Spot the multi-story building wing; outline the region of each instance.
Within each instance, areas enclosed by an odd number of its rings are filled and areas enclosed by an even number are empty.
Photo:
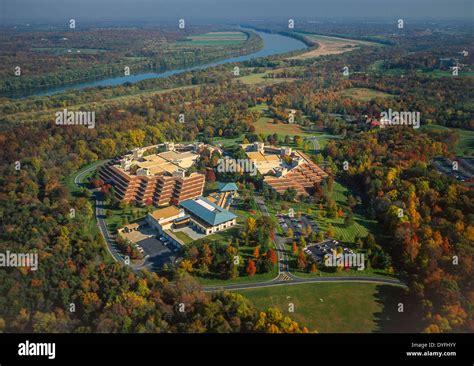
[[[103,180],[112,184],[117,198],[121,201],[143,205],[153,203],[159,206],[174,204],[178,204],[182,201],[202,195],[205,179],[204,174],[194,173],[187,175],[186,171],[197,161],[200,155],[190,151],[176,151],[177,146],[168,142],[167,144],[138,149],[134,149],[131,154],[127,154],[117,163],[109,163],[100,170],[99,175]],[[163,146],[168,150],[163,152],[153,151]],[[151,154],[143,155],[151,150]],[[203,148],[200,144],[199,149]]]

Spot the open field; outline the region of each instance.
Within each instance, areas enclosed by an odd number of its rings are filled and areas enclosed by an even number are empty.
[[[267,77],[271,73],[267,71],[263,73],[256,73],[240,77],[235,79],[235,80],[240,82],[246,85],[262,86],[266,86],[285,82],[291,82],[296,80],[296,78],[279,78]]]
[[[297,124],[290,124],[278,122],[277,124],[273,124],[273,119],[266,117],[261,117],[254,125],[257,134],[261,133],[265,135],[277,133],[281,138],[287,135],[292,136],[296,135],[303,136],[311,136],[315,134],[306,132],[304,128]]]
[[[376,90],[364,88],[350,88],[340,91],[338,94],[343,98],[349,98],[365,102],[367,102],[377,98],[393,98],[394,96],[387,93],[381,92]]]
[[[304,59],[313,58],[321,56],[339,54],[353,50],[358,48],[361,46],[378,46],[380,45],[372,42],[355,40],[336,37],[325,36],[313,34],[308,34],[300,33],[300,35],[304,36],[308,39],[318,44],[319,46],[318,48],[290,58],[288,59]]]
[[[311,330],[315,330],[321,333],[359,333],[401,331],[405,329],[405,325],[396,309],[396,299],[405,291],[399,287],[372,284],[358,283],[314,283],[285,286],[279,286],[256,289],[240,290],[241,294],[250,299],[258,309],[265,310],[270,307],[278,308],[286,315],[290,316],[302,325],[306,326]],[[294,304],[294,312],[289,313],[289,303]]]
[[[268,116],[268,104],[260,103],[249,109],[251,110],[261,112],[262,116],[254,124],[256,134],[260,134],[267,135],[276,133],[281,139],[288,135],[292,137],[296,135],[306,137],[314,136],[318,137],[319,144],[323,149],[328,139],[337,138],[337,136],[332,136],[319,132],[309,130],[302,126],[296,123],[290,124],[280,122],[276,124],[273,123],[273,119]]]

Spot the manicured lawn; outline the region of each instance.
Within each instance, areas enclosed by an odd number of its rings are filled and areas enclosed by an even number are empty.
[[[105,209],[111,211],[111,215],[105,218],[106,223],[111,233],[115,233],[117,230],[125,225],[125,218],[128,218],[129,223],[136,221],[145,217],[149,209],[146,207],[142,207],[128,206],[124,209],[117,208],[113,208],[109,206],[106,206]],[[135,215],[132,214],[135,212]]]
[[[396,301],[404,291],[402,288],[391,286],[360,283],[314,283],[271,287],[255,289],[239,290],[242,295],[250,299],[258,309],[263,310],[273,307],[280,309],[284,314],[289,316],[301,324],[306,326],[311,330],[315,330],[321,333],[360,333],[401,331],[402,327],[401,316],[396,311]],[[294,312],[289,313],[289,303],[294,304]]]
[[[173,231],[173,234],[185,244],[188,244],[192,242],[193,240],[193,239],[183,232],[177,232]]]
[[[214,145],[219,145],[220,143],[223,147],[227,148],[233,146],[242,142],[242,136],[234,138],[226,138],[216,137],[211,139],[211,143]]]

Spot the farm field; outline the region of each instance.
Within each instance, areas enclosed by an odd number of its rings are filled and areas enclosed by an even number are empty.
[[[286,315],[291,317],[301,324],[307,326],[309,330],[321,333],[367,333],[393,330],[394,328],[401,329],[401,316],[396,311],[396,298],[404,292],[403,288],[382,285],[359,283],[314,283],[285,286],[279,286],[256,289],[241,290],[238,292],[250,299],[258,309],[263,310],[272,307],[279,309]],[[289,303],[294,304],[294,312],[289,313]]]
[[[361,46],[379,46],[381,45],[372,42],[362,41],[357,40],[326,36],[319,35],[313,34],[299,33],[300,35],[304,36],[308,39],[318,44],[319,46],[318,48],[289,58],[290,59],[305,59],[328,55],[332,55],[339,54],[357,49]]]

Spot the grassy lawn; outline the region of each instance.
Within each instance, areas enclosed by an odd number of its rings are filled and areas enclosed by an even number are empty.
[[[110,216],[105,218],[106,223],[111,233],[115,233],[117,230],[125,225],[125,219],[127,218],[129,223],[136,221],[140,219],[144,218],[149,211],[149,207],[142,207],[128,206],[124,209],[116,208],[107,205],[103,208],[106,210],[110,210],[111,214]]]
[[[278,267],[276,264],[271,272],[260,274],[255,274],[254,276],[250,277],[246,274],[237,278],[236,280],[228,279],[226,280],[218,278],[219,274],[214,274],[215,278],[210,278],[194,277],[199,283],[203,285],[216,286],[222,286],[234,284],[239,284],[255,282],[266,281],[272,280],[274,278],[278,275]]]
[[[326,141],[322,141],[332,137],[326,134],[316,131],[312,131],[298,124],[294,123],[293,124],[281,123],[273,124],[273,118],[270,117],[268,113],[269,109],[267,103],[260,103],[248,109],[252,111],[259,111],[262,115],[254,124],[255,129],[257,134],[267,135],[276,133],[281,140],[286,136],[293,136],[298,135],[303,137],[316,136],[321,136],[320,144],[324,145]]]
[[[345,98],[349,98],[365,102],[367,102],[377,98],[393,98],[393,95],[375,90],[371,89],[363,88],[350,88],[343,90],[338,93],[341,97]]]
[[[239,290],[241,294],[251,300],[259,310],[265,310],[272,306],[279,309],[285,314],[290,316],[302,325],[306,326],[311,330],[315,330],[321,333],[362,333],[404,331],[408,327],[406,323],[410,324],[397,313],[396,306],[397,300],[404,290],[398,287],[382,285],[359,283],[316,283],[269,287],[257,289]],[[289,312],[289,303],[294,303],[294,312]]]
[[[255,131],[258,134],[263,133],[261,134],[267,135],[276,133],[280,138],[284,138],[286,135],[291,136],[299,135],[300,136],[312,136],[316,133],[311,133],[307,131],[303,127],[298,124],[294,124],[280,123],[274,124],[272,119],[268,117],[262,117],[254,123]]]
[[[255,73],[234,79],[241,82],[244,84],[249,85],[266,86],[280,83],[285,82],[290,82],[296,80],[295,78],[285,78],[267,77],[270,72],[269,71],[262,73]]]
[[[79,171],[78,171],[63,179],[61,183],[67,187],[70,193],[70,197],[80,197],[80,188],[74,183],[74,179],[77,174],[90,167],[98,164],[99,166],[100,162],[95,162],[82,167]],[[99,232],[99,230],[95,220],[94,220],[89,223],[89,231],[95,235]],[[94,175],[95,171],[96,170],[92,170],[92,171],[83,176],[79,183],[86,182],[90,177]],[[95,202],[92,195],[90,201],[91,205],[94,206]]]
[[[242,136],[239,137],[233,138],[227,138],[215,137],[211,139],[211,143],[214,145],[219,145],[219,144],[226,148],[233,146],[242,142]]]
[[[183,232],[179,232],[173,231],[172,233],[180,240],[185,244],[189,244],[189,243],[193,242],[193,239]]]
[[[80,191],[80,187],[77,186],[74,182],[74,180],[78,173],[79,173],[91,167],[97,165],[101,165],[99,164],[103,161],[98,161],[91,163],[84,166],[79,170],[63,180],[62,184],[66,185],[70,193],[73,197],[78,195]],[[84,183],[85,182],[91,177],[95,174],[95,170],[93,170],[84,175],[80,181],[80,183]]]

